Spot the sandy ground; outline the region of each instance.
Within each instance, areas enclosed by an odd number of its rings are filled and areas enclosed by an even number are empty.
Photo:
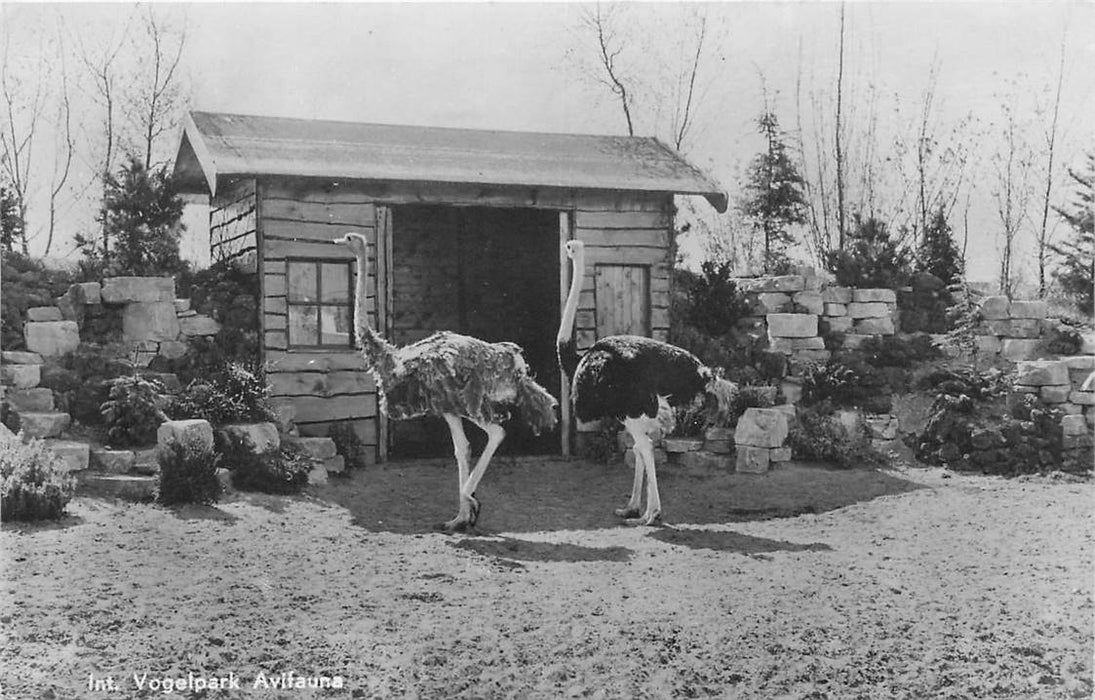
[[[651,698],[699,697],[788,698],[1092,697],[1093,483],[1043,477],[1008,480],[930,470],[832,471],[798,464],[764,475],[661,473],[666,528],[620,526],[610,511],[624,502],[631,480],[627,468],[578,462],[499,459],[479,489],[484,505],[478,536],[444,535],[429,528],[455,513],[456,470],[429,461],[378,468],[290,497],[237,494],[215,507],[174,509],[80,497],[60,524],[3,527],[0,619],[5,637],[0,659],[4,698],[194,697]],[[238,680],[241,689],[185,691],[170,694],[137,685],[134,677],[186,679],[188,673]],[[276,690],[254,682],[289,674],[341,678],[343,688]],[[115,692],[88,691],[88,681],[114,680]]]

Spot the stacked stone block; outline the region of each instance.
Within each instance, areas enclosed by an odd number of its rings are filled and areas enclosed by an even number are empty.
[[[1016,394],[1034,395],[1042,404],[1061,412],[1062,456],[1063,468],[1071,470],[1090,470],[1093,466],[1093,430],[1095,424],[1095,382],[1087,382],[1095,371],[1095,356],[1086,355],[1053,360],[1020,361],[1017,365],[1016,375],[1012,390]]]
[[[999,358],[1012,362],[1036,359],[1045,352],[1045,339],[1054,329],[1056,321],[1047,318],[1048,306],[1044,301],[1009,300],[1006,296],[990,296],[982,300],[980,307],[982,320],[976,331],[977,353],[990,360]]]
[[[788,412],[781,408],[748,408],[740,418],[734,433],[736,460],[736,471],[748,473],[763,473],[768,471],[771,466],[791,460],[791,449],[784,445],[789,432]]]

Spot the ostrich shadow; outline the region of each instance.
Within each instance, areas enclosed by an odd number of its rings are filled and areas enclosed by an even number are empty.
[[[832,551],[832,547],[823,543],[811,543],[803,544],[748,535],[732,531],[719,531],[691,528],[678,528],[666,527],[649,533],[649,537],[668,544],[687,547],[694,549],[706,549],[715,551],[739,553],[753,558],[766,559],[765,554],[775,552]]]
[[[684,471],[676,465],[663,465],[657,469],[665,523],[672,525],[702,525],[763,520],[821,513],[882,497],[907,493],[925,487],[884,471],[869,469],[830,469],[809,464],[789,463],[765,474],[741,474],[724,471]],[[632,470],[621,463],[610,464],[556,457],[496,457],[476,493],[483,509],[476,527],[483,533],[510,533],[624,528],[612,510],[624,505],[630,493]],[[418,534],[434,532],[437,525],[457,513],[457,474],[451,459],[391,462],[352,473],[312,492],[314,497],[347,509],[354,525],[367,531]]]
[[[618,546],[600,547],[592,547],[566,543],[554,543],[530,541],[512,537],[501,536],[489,538],[477,537],[464,538],[451,543],[452,547],[506,562],[528,561],[573,563],[596,561],[625,562],[629,560],[633,552],[627,548]]]

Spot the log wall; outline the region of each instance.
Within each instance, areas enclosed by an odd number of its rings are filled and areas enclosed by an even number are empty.
[[[210,216],[210,245],[211,261],[215,263],[229,260],[243,269],[254,272],[257,264],[257,251],[256,182],[252,179],[246,179],[223,187],[211,203]]]

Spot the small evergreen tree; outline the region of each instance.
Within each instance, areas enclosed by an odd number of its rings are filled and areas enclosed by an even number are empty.
[[[827,267],[834,275],[838,284],[842,286],[865,288],[894,288],[905,285],[911,276],[911,263],[908,251],[900,247],[891,237],[884,222],[873,218],[862,219],[856,215],[854,231],[850,232],[844,249],[831,251],[826,256]]]
[[[964,263],[942,207],[935,211],[925,231],[917,256],[916,264],[918,271],[931,273],[942,280],[948,286],[956,283],[963,277]]]
[[[780,128],[775,114],[767,110],[757,121],[758,129],[765,139],[766,149],[754,158],[749,168],[745,188],[747,196],[738,206],[764,233],[764,268],[766,272],[779,274],[789,271],[790,265],[787,249],[793,241],[789,226],[806,223],[806,200],[803,192],[804,182],[784,142],[785,134]]]
[[[0,184],[0,246],[5,251],[10,252],[14,250],[17,242],[25,241],[25,226],[18,197],[15,190]]]
[[[187,268],[180,256],[179,243],[182,230],[181,217],[185,206],[166,168],[148,170],[140,158],[132,156],[117,174],[106,177],[104,197],[98,217],[104,228],[102,240],[80,236],[76,238],[77,247],[84,253],[83,270],[92,277],[122,274],[129,275],[153,275],[175,274]]]
[[[1075,182],[1074,200],[1066,207],[1054,207],[1057,212],[1073,229],[1073,237],[1058,244],[1050,244],[1049,248],[1061,258],[1054,275],[1064,292],[1076,300],[1078,308],[1085,314],[1095,313],[1095,154],[1088,153],[1085,174],[1069,169],[1069,175]]]

